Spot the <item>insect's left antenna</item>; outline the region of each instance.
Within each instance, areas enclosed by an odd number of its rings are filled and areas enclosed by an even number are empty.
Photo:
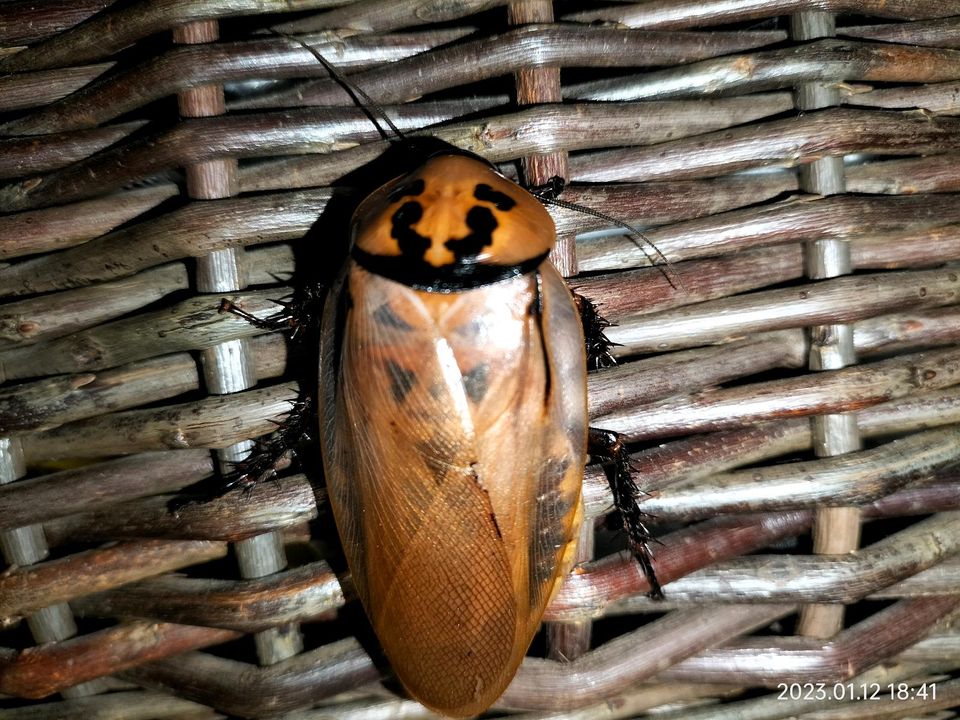
[[[310,52],[327,71],[333,80],[339,84],[348,94],[357,106],[361,108],[377,129],[383,139],[392,142],[396,140],[407,143],[407,139],[404,134],[390,118],[382,106],[375,101],[361,88],[349,80],[330,62],[317,50],[297,36],[272,28],[266,28],[271,34],[291,40]],[[378,117],[386,123],[390,130],[394,133],[394,137],[390,136],[379,123]]]

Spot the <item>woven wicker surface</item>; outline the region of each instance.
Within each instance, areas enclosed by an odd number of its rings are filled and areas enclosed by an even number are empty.
[[[172,513],[168,500],[249,450],[251,439],[273,431],[317,361],[308,350],[217,310],[223,296],[262,317],[307,268],[335,265],[360,175],[387,147],[374,126],[301,44],[269,27],[314,46],[383,106],[404,131],[424,131],[484,155],[530,185],[568,177],[565,198],[639,226],[656,251],[596,217],[551,207],[561,240],[555,261],[575,288],[601,305],[620,364],[590,375],[592,422],[628,438],[657,536],[656,567],[668,599],[656,603],[617,534],[602,530],[549,610],[547,631],[500,704],[521,717],[629,718],[667,707],[686,718],[871,717],[948,717],[960,701],[960,636],[950,623],[960,603],[960,266],[960,3],[955,0],[695,0],[631,2],[454,0],[130,0],[0,2],[0,373],[0,549],[0,718],[426,718],[434,715],[399,696],[354,603],[345,601],[331,521],[309,457],[303,472]],[[610,496],[601,468],[589,466],[584,484],[588,517],[609,514]],[[852,686],[879,686],[875,700],[849,703]],[[904,700],[904,686],[928,688]]]

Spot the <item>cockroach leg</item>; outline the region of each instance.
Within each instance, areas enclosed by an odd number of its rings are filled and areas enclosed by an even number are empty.
[[[566,185],[565,179],[559,176],[552,176],[546,183],[528,188],[528,191],[535,197],[544,202],[549,202],[557,200],[562,193]]]
[[[573,292],[574,301],[579,313],[584,333],[588,369],[595,369],[616,365],[616,361],[611,352],[611,348],[617,345],[608,338],[604,331],[613,324],[601,316],[593,302],[584,296]]]
[[[240,486],[244,493],[248,493],[259,484],[266,481],[272,481],[279,486],[278,474],[292,466],[297,457],[296,446],[309,439],[308,430],[312,425],[314,416],[312,402],[308,396],[302,395],[292,402],[292,410],[282,421],[276,423],[278,429],[269,436],[257,440],[254,447],[245,459],[232,464],[231,469],[224,479],[224,492]]]
[[[643,520],[646,515],[639,507],[638,500],[641,493],[634,480],[630,471],[630,462],[626,447],[617,433],[603,429],[589,428],[589,452],[609,465],[606,469],[615,507],[619,511],[628,540],[628,547],[641,567],[650,585],[649,596],[654,599],[663,599],[663,593],[652,563],[652,555],[648,545],[653,539],[646,528]]]
[[[281,308],[275,313],[265,318],[259,318],[245,311],[228,299],[222,298],[218,312],[228,312],[242,318],[256,327],[270,331],[290,330],[292,339],[298,337],[304,329],[318,326],[325,290],[319,285],[304,285],[296,289],[293,295],[288,298],[271,300]]]
[[[291,400],[291,411],[282,421],[276,422],[277,428],[275,432],[257,440],[248,456],[244,459],[230,464],[223,475],[211,479],[198,486],[201,490],[170,500],[168,508],[174,515],[188,505],[207,503],[237,489],[244,495],[249,494],[257,485],[270,480],[279,487],[279,474],[290,468],[297,459],[296,446],[311,439],[308,433],[314,423],[315,415],[312,399],[302,393],[296,400]]]

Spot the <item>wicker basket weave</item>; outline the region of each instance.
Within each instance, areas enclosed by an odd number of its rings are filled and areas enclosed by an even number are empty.
[[[388,143],[302,43],[313,45],[385,108],[403,130],[427,132],[488,157],[530,185],[564,175],[567,199],[640,226],[656,251],[592,216],[552,207],[561,242],[554,260],[576,289],[601,305],[621,364],[590,375],[592,422],[628,438],[657,535],[656,566],[668,599],[650,601],[642,573],[598,521],[583,536],[580,564],[546,614],[546,629],[497,708],[524,718],[630,718],[668,709],[681,718],[947,717],[960,702],[960,635],[952,625],[960,594],[960,122],[960,0],[662,0],[601,2],[529,0],[4,0],[0,5],[0,325],[0,542],[0,718],[435,718],[401,695],[340,583],[330,517],[307,460],[302,473],[171,513],[169,499],[244,454],[284,418],[315,356],[218,309],[222,296],[263,317],[312,264],[334,266],[360,177]],[[610,512],[610,497],[601,468],[589,466],[585,480],[586,513],[595,520]]]

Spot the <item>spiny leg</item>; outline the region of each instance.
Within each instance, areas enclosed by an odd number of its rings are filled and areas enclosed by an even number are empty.
[[[272,481],[278,484],[278,475],[291,467],[298,457],[296,447],[302,443],[310,441],[309,428],[314,426],[315,416],[312,400],[302,392],[297,399],[289,401],[292,407],[288,415],[281,422],[274,421],[278,429],[269,435],[257,439],[246,458],[229,464],[221,474],[205,480],[168,502],[168,510],[175,514],[187,506],[206,503],[221,497],[236,489],[246,496],[261,482]]]
[[[270,480],[276,482],[279,473],[289,468],[297,458],[296,447],[302,442],[310,440],[308,430],[312,425],[314,415],[311,399],[302,394],[297,400],[291,402],[292,408],[289,414],[281,421],[277,423],[277,430],[268,436],[258,439],[247,458],[233,464],[230,472],[225,479],[224,491],[239,487],[248,492],[262,482]]]
[[[280,307],[276,313],[265,318],[259,318],[247,312],[226,298],[221,299],[219,311],[234,314],[258,328],[270,331],[286,330],[291,332],[291,338],[298,338],[303,330],[318,325],[324,295],[323,288],[319,285],[305,285],[297,288],[289,298],[271,300]]]
[[[566,185],[566,180],[559,176],[552,176],[546,183],[529,187],[528,192],[546,204],[556,201],[562,193]]]
[[[309,393],[301,391],[297,398],[291,400],[291,411],[282,421],[276,422],[277,430],[269,436],[257,439],[247,457],[223,468],[218,476],[205,481],[196,488],[171,500],[168,504],[169,511],[176,513],[188,505],[209,502],[239,488],[246,495],[262,482],[270,480],[276,482],[279,474],[293,465],[297,457],[296,446],[308,439],[307,428],[311,427],[315,415]],[[226,298],[221,299],[219,311],[230,313],[242,318],[256,327],[269,331],[285,330],[290,332],[290,337],[298,340],[310,335],[307,331],[318,328],[324,293],[321,285],[305,285],[297,288],[290,299],[272,300],[280,307],[277,312],[266,318],[259,318],[244,310]]]
[[[261,482],[268,480],[276,481],[277,475],[291,466],[296,459],[295,447],[309,438],[307,431],[314,419],[313,405],[309,392],[301,391],[296,400],[291,401],[292,409],[283,421],[277,423],[277,431],[268,436],[257,440],[254,447],[245,459],[233,464],[229,473],[224,479],[223,492],[239,486],[247,492]],[[318,284],[298,286],[290,299],[272,300],[281,308],[274,314],[262,320],[242,310],[227,299],[221,299],[220,312],[229,312],[243,318],[257,327],[271,331],[282,330],[290,331],[290,339],[305,340],[318,328],[324,294],[323,287]]]
[[[590,453],[610,463],[607,474],[616,509],[619,511],[628,540],[628,547],[641,567],[650,585],[649,596],[654,599],[663,599],[663,593],[652,563],[652,555],[648,545],[653,539],[646,528],[643,520],[646,515],[641,510],[638,503],[640,492],[630,472],[629,457],[626,447],[617,433],[601,429],[589,428]]]
[[[616,361],[611,352],[611,348],[617,344],[608,339],[604,331],[612,324],[600,315],[595,305],[586,297],[577,293],[573,293],[573,298],[579,313],[584,333],[585,346],[588,368],[594,370],[604,367],[616,366]]]

